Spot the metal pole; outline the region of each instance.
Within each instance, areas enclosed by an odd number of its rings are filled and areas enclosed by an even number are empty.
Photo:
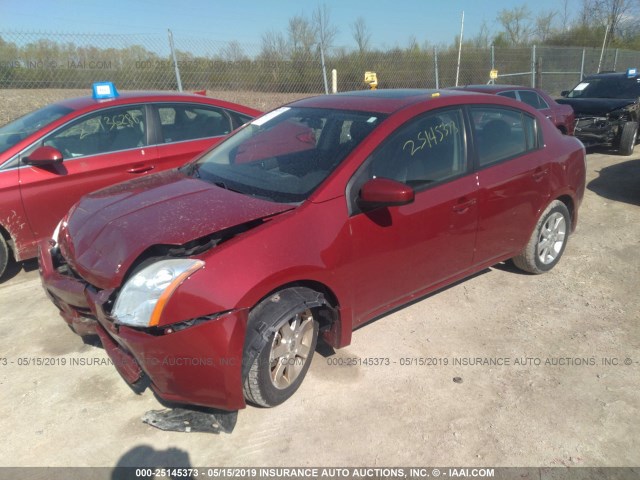
[[[458,86],[459,82],[460,65],[461,59],[461,53],[463,37],[464,21],[464,11],[462,11],[461,27],[459,43],[458,60],[457,65],[455,86]]]
[[[170,29],[168,30],[169,43],[173,61],[174,65],[175,74],[178,88],[178,91],[183,92],[180,74],[178,65],[175,52],[173,37],[172,33]]]
[[[531,80],[531,86],[534,87],[536,86],[535,78],[536,74],[536,47],[535,43],[532,47],[531,69],[531,75],[532,73]]]
[[[325,94],[329,94],[327,76],[326,72],[325,61],[323,44],[324,43],[320,42],[320,48],[321,58],[323,77]]]
[[[434,60],[435,80],[435,88],[439,90],[439,79],[438,58],[438,52],[437,47],[434,47]]]
[[[603,59],[604,53],[605,48],[608,35],[609,28],[609,24],[607,24],[604,38],[598,68],[597,73],[600,73]]]
[[[581,82],[584,77],[584,72],[586,53],[586,48],[583,48],[582,53],[581,67],[580,74],[580,80]]]
[[[492,43],[491,48],[491,70],[494,70],[495,68],[495,47]]]
[[[336,69],[332,69],[332,92],[333,94],[337,93],[337,71]]]
[[[616,48],[615,53],[613,69],[615,71],[617,67],[618,56],[619,52],[619,48]]]

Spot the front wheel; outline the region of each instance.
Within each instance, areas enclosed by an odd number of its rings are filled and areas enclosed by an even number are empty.
[[[7,244],[5,240],[0,233],[0,280],[3,276],[9,263],[10,257],[9,249]]]
[[[558,263],[564,251],[568,239],[571,222],[569,211],[564,203],[557,200],[552,202],[542,214],[525,249],[517,256],[513,258],[514,264],[520,269],[530,273],[539,274],[549,271]]]
[[[620,137],[618,150],[621,155],[628,156],[632,155],[634,150],[635,145],[637,138],[638,126],[638,122],[630,122],[625,123]]]
[[[301,384],[309,368],[316,346],[319,327],[312,310],[301,305],[299,309],[290,312],[283,318],[260,318],[261,322],[270,327],[271,333],[258,355],[252,363],[244,382],[244,395],[247,400],[259,406],[272,407],[282,403],[292,396]]]

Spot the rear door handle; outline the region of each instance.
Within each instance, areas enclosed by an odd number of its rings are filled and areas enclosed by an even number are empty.
[[[548,172],[548,169],[537,168],[534,172],[532,176],[534,180],[534,181],[539,182],[545,177]]]
[[[458,202],[452,207],[454,212],[461,214],[466,213],[472,206],[476,204],[477,200],[475,198],[469,199],[467,197],[463,197],[458,200]]]
[[[154,165],[145,165],[143,166],[133,167],[127,170],[128,173],[135,174],[145,173],[154,169]]]

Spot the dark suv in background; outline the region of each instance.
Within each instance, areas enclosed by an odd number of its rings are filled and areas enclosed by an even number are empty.
[[[640,109],[640,77],[635,69],[631,69],[625,73],[601,73],[585,77],[582,81],[571,90],[562,92],[563,99],[557,99],[558,103],[567,104],[573,107],[577,120],[574,133],[586,146],[609,145],[618,150],[621,155],[632,155],[637,138]]]

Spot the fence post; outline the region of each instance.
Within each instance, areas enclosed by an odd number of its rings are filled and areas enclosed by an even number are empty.
[[[532,47],[531,66],[531,74],[532,72],[531,81],[531,85],[532,87],[536,87],[536,47],[535,43]]]
[[[435,88],[439,90],[439,79],[438,58],[438,52],[437,47],[434,47],[434,60],[435,80]]]
[[[322,41],[319,44],[321,56],[321,59],[323,79],[325,94],[327,95],[329,94],[327,76],[326,70],[325,63],[324,49]]]
[[[337,93],[337,71],[334,67],[334,69],[332,69],[332,92],[333,94]]]
[[[543,57],[542,56],[538,56],[536,60],[536,66],[535,70],[536,84],[538,88],[542,88],[542,75],[543,69],[542,65],[543,61]]]
[[[495,68],[495,47],[493,43],[491,46],[491,70],[494,70]]]
[[[586,53],[586,48],[583,48],[582,53],[581,67],[580,74],[580,81],[582,81],[584,77],[584,72]]]
[[[462,13],[461,26],[459,42],[458,55],[457,67],[456,72],[456,79],[455,86],[457,87],[459,83],[459,75],[460,71],[461,55],[463,38],[464,20],[464,10]]]
[[[605,32],[605,36],[604,36],[602,48],[599,62],[598,67],[597,73],[600,73],[602,66],[607,39],[609,31],[609,24],[607,24]]]
[[[617,67],[618,56],[619,52],[619,48],[616,48],[615,52],[614,61],[613,70],[616,71]]]
[[[174,65],[175,72],[178,89],[179,93],[183,91],[179,69],[176,57],[172,33],[170,29],[168,29],[169,44],[171,52]]]

